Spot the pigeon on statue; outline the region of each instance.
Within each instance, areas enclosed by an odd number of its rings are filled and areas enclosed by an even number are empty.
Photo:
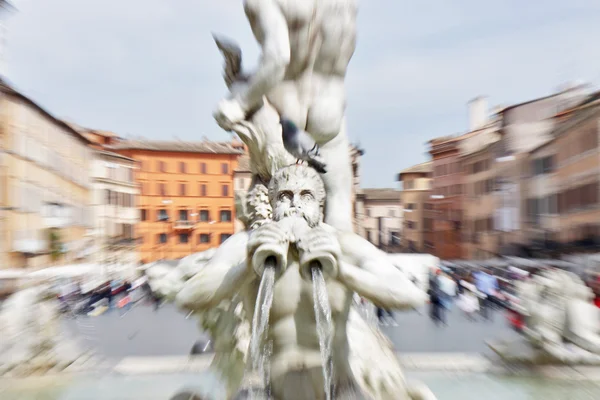
[[[325,163],[321,159],[319,153],[319,148],[317,144],[307,132],[298,129],[296,125],[290,120],[284,117],[281,117],[280,122],[282,126],[282,139],[284,147],[292,156],[296,157],[297,161],[301,160],[306,162],[319,173],[323,174],[327,172]]]

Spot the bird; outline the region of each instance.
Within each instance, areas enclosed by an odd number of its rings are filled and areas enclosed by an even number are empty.
[[[319,173],[324,174],[327,172],[325,164],[320,157],[318,145],[308,133],[300,129],[290,120],[284,117],[280,117],[280,122],[282,126],[282,139],[284,147],[289,153],[297,159],[297,163],[301,160],[306,162]]]

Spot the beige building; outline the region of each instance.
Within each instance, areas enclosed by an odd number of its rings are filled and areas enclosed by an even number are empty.
[[[92,222],[89,211],[90,197],[90,173],[91,151],[88,147],[89,141],[63,122],[57,119],[30,99],[2,81],[0,85],[1,96],[0,143],[3,152],[0,167],[0,179],[2,190],[0,194],[0,207],[3,211],[3,222],[0,226],[0,252],[6,256],[1,268],[26,267],[40,268],[50,265],[70,263],[87,258],[85,250],[89,243],[89,235]]]
[[[406,251],[413,252],[431,253],[433,245],[431,239],[427,240],[427,233],[433,234],[433,210],[431,200],[432,162],[426,162],[401,171],[398,176],[398,181],[402,182],[402,191],[401,195],[403,208],[403,219],[404,226],[402,233],[401,247]]]
[[[244,225],[238,218],[241,214],[242,210],[239,203],[243,202],[252,182],[252,174],[250,166],[250,159],[248,154],[245,154],[239,157],[237,167],[234,171],[233,179],[234,195],[236,206],[236,218],[234,228],[236,233],[244,229]]]
[[[365,213],[362,217],[362,221],[361,226],[364,232],[363,237],[381,249],[387,252],[397,252],[401,250],[401,238],[403,226],[403,211],[401,199],[401,192],[395,189],[363,189],[361,194],[357,195],[364,207]]]
[[[113,152],[102,150],[95,150],[92,171],[92,183],[93,187],[92,204],[92,210],[94,218],[94,244],[92,253],[96,262],[104,266],[105,271],[109,276],[132,279],[135,275],[135,268],[139,262],[139,256],[136,248],[135,227],[140,221],[140,212],[137,207],[139,188],[135,181],[135,171],[137,167],[135,160]]]

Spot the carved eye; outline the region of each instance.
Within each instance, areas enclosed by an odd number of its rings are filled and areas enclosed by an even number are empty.
[[[287,201],[291,200],[291,195],[287,192],[281,192],[278,197],[279,200],[282,201]]]
[[[311,200],[315,197],[314,196],[311,191],[306,190],[301,192],[301,197],[306,200]]]

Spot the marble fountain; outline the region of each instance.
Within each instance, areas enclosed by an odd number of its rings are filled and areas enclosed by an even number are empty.
[[[183,373],[148,376],[98,375],[91,374],[32,380],[0,380],[0,398],[26,400],[114,399],[201,400],[215,399],[297,400],[370,400],[499,398],[524,399],[534,393],[545,393],[545,398],[568,393],[571,399],[582,398],[597,389],[594,384],[528,380],[474,372],[450,377],[444,374],[411,373],[406,376],[390,342],[370,320],[371,314],[354,300],[357,295],[387,309],[408,310],[421,306],[428,300],[425,292],[413,284],[384,253],[353,232],[351,163],[345,118],[345,74],[356,45],[356,0],[246,0],[244,6],[253,31],[262,49],[262,58],[254,73],[243,71],[241,49],[231,40],[215,34],[215,41],[225,60],[224,77],[230,94],[219,103],[213,117],[225,131],[236,133],[248,148],[253,176],[252,186],[245,197],[236,199],[237,214],[246,226],[217,249],[184,258],[175,269],[154,263],[147,270],[152,288],[199,320],[199,327],[212,335],[214,354],[209,369],[201,373]],[[327,167],[327,172],[319,173],[287,152],[282,142],[281,116],[285,116],[315,141],[315,148],[307,149]]]

